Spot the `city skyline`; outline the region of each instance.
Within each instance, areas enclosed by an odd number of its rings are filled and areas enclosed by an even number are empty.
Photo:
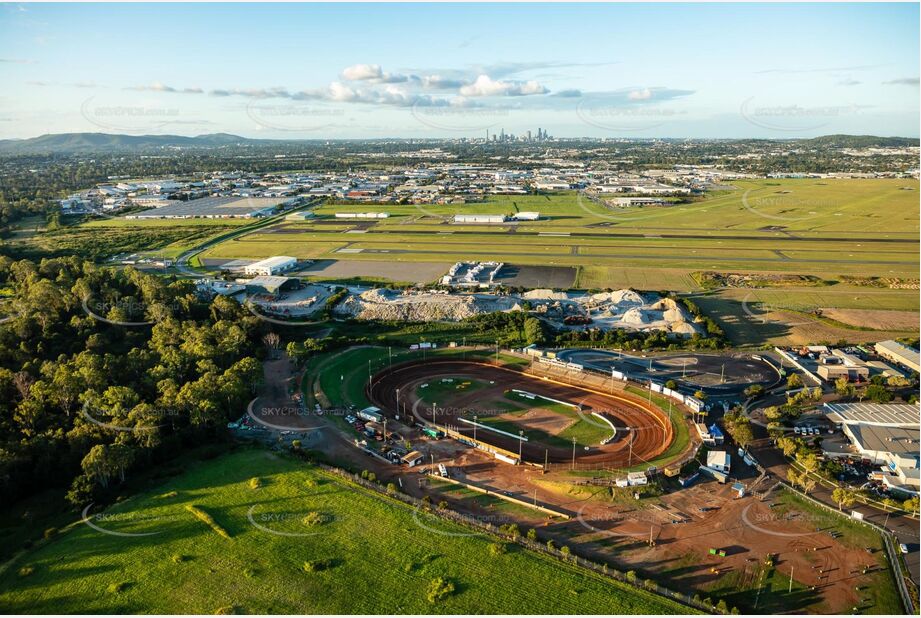
[[[525,11],[515,5],[223,5],[220,12],[196,5],[3,5],[0,22],[0,78],[10,88],[0,99],[0,138],[26,138],[48,133],[83,132],[192,135],[225,132],[252,138],[482,138],[487,131],[521,135],[542,125],[557,137],[789,138],[841,133],[918,137],[918,5],[810,5],[532,5]]]

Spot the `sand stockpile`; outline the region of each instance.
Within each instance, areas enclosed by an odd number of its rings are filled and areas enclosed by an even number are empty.
[[[647,331],[661,330],[686,336],[700,331],[682,306],[671,299],[650,293],[644,294],[628,289],[589,295],[558,292],[546,289],[533,290],[520,295],[501,296],[493,294],[452,293],[436,291],[401,291],[382,289],[374,289],[352,293],[333,310],[336,316],[366,320],[394,320],[418,322],[459,321],[485,313],[523,310],[523,306],[529,306],[529,312],[559,329],[583,328],[620,329]]]
[[[357,294],[351,294],[335,308],[335,313],[340,316],[368,320],[394,320],[418,322],[449,321],[459,321],[479,314],[520,309],[519,303],[516,298],[478,295],[445,294],[409,292],[405,293],[389,290],[371,290]]]

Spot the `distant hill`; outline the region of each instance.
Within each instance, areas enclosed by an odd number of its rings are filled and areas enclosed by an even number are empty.
[[[201,135],[192,137],[172,135],[143,135],[139,136],[99,133],[66,133],[64,134],[47,134],[34,138],[18,140],[0,140],[0,153],[9,154],[44,153],[48,152],[65,153],[90,152],[107,152],[129,150],[146,150],[173,147],[196,148],[210,148],[235,144],[258,144],[267,140],[252,140],[234,135],[223,133]]]
[[[55,153],[61,154],[148,151],[169,148],[207,149],[232,145],[249,146],[269,146],[297,142],[307,142],[316,140],[296,140],[252,139],[225,133],[206,134],[192,137],[173,135],[133,135],[98,133],[65,133],[43,135],[36,138],[0,140],[0,153],[9,155]],[[915,138],[844,135],[830,135],[795,141],[816,148],[854,148],[919,146],[919,139]],[[772,140],[756,139],[724,140],[734,142],[764,143]]]
[[[898,147],[919,146],[919,138],[884,137],[865,135],[848,135],[839,134],[835,135],[822,136],[802,141],[816,147],[849,148],[891,147]]]

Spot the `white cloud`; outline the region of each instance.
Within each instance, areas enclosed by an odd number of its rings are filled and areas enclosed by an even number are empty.
[[[533,80],[525,82],[494,80],[485,74],[480,74],[473,83],[460,87],[460,95],[467,97],[516,96],[523,96],[539,94],[547,94],[548,90],[538,82]]]
[[[628,99],[635,101],[639,101],[650,100],[653,96],[652,92],[649,88],[645,88],[641,90],[635,90],[628,93]]]
[[[884,85],[902,85],[915,86],[919,85],[919,77],[909,77],[907,78],[900,78],[883,82]]]
[[[467,84],[464,80],[448,78],[435,74],[433,75],[427,75],[420,78],[422,87],[428,89],[454,89],[459,88]]]
[[[405,83],[414,77],[396,73],[384,73],[380,65],[372,64],[357,64],[345,68],[342,72],[343,79],[350,81],[366,81],[374,83]]]
[[[169,86],[159,82],[154,82],[153,84],[137,86],[126,88],[130,90],[145,91],[172,93],[195,94],[202,94],[204,91],[200,88],[177,88]]]
[[[357,64],[345,68],[342,72],[343,78],[350,81],[362,81],[378,79],[382,77],[383,73],[380,65],[372,64]]]

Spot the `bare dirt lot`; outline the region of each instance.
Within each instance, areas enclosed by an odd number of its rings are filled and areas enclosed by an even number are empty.
[[[396,282],[431,283],[447,272],[451,264],[434,262],[401,262],[378,260],[330,260],[318,260],[298,273],[303,276],[314,276],[327,278],[332,280],[364,277],[376,279],[385,279]]]
[[[832,319],[852,326],[878,329],[903,330],[917,329],[921,313],[910,311],[875,310],[827,308],[823,310],[823,315]]]
[[[663,496],[632,499],[629,489],[612,498],[609,488],[577,486],[578,477],[561,473],[548,474],[487,459],[486,455],[469,449],[444,462],[453,478],[493,490],[495,497],[467,493],[449,485],[432,487],[456,508],[467,509],[481,517],[512,520],[537,529],[542,540],[551,539],[584,555],[611,562],[620,569],[637,571],[639,577],[653,576],[675,590],[727,598],[727,603],[749,613],[850,613],[856,608],[878,612],[899,606],[877,535],[832,514],[805,509],[786,492],[746,479],[744,484],[757,492],[739,499],[731,487],[706,479],[691,487],[679,490],[673,480],[664,483],[671,488]],[[569,513],[568,521],[501,501],[502,493]]]
[[[501,270],[495,281],[507,286],[519,286],[529,288],[569,289],[573,286],[577,271],[576,267],[542,266],[530,266],[506,264]]]

